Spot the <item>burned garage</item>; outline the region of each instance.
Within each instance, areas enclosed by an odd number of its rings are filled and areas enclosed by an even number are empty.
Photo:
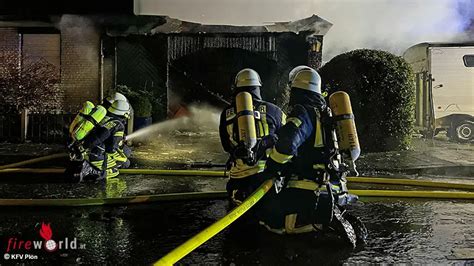
[[[168,114],[171,116],[179,110],[179,106],[197,102],[204,102],[221,107],[228,101],[231,94],[230,87],[237,72],[244,67],[250,67],[260,73],[265,88],[262,92],[265,99],[278,102],[287,82],[284,78],[294,66],[306,64],[319,68],[321,64],[323,36],[330,29],[330,23],[314,15],[308,18],[296,21],[265,26],[248,27],[244,26],[214,26],[197,24],[164,17],[164,23],[144,29],[132,27],[124,31],[108,29],[108,36],[115,38],[117,64],[116,83],[139,88],[154,86],[163,88],[168,96]]]

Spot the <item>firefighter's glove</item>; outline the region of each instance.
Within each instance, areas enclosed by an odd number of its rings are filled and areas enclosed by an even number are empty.
[[[256,163],[256,159],[255,154],[252,150],[246,147],[246,146],[242,144],[240,145],[239,145],[234,149],[233,156],[234,159],[240,159],[248,165],[253,165]]]
[[[267,135],[262,138],[260,142],[261,143],[261,147],[266,150],[266,149],[270,148],[274,146],[278,139],[279,138],[275,135]]]
[[[268,171],[268,169],[265,170],[265,171],[260,174],[261,182],[259,183],[262,183],[266,181],[267,180],[273,179],[274,181],[274,185],[276,193],[278,193],[286,186],[285,179],[283,176],[281,176],[279,172]]]
[[[276,135],[268,135],[266,136],[265,136],[256,143],[258,144],[254,147],[253,151],[255,155],[256,153],[256,159],[257,161],[261,159],[262,158],[266,157],[266,153],[267,149],[271,148],[274,146],[278,139]]]

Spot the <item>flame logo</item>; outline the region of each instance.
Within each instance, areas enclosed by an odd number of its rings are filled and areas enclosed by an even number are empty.
[[[42,222],[41,227],[39,232],[41,237],[46,241],[51,239],[52,235],[52,231],[50,225],[50,223],[44,224],[46,223]]]

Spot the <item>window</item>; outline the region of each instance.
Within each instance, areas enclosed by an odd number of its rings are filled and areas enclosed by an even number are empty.
[[[59,79],[60,75],[60,34],[58,30],[53,28],[22,28],[18,30],[21,35],[21,48],[22,64],[24,68],[33,67],[37,64],[41,64],[42,65],[47,64],[52,67],[55,74]]]
[[[464,65],[467,67],[474,67],[474,55],[464,55],[463,57]]]

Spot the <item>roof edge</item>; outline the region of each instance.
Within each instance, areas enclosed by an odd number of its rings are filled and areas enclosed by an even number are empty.
[[[190,22],[168,17],[164,17],[166,21],[164,24],[155,27],[149,32],[152,34],[186,33],[246,33],[250,32],[255,33],[271,33],[292,32],[298,34],[301,32],[305,32],[311,35],[325,35],[332,26],[332,24],[316,15],[311,15],[313,16],[298,20],[286,22],[278,22],[270,25],[252,26],[219,25],[199,24],[201,23]]]

